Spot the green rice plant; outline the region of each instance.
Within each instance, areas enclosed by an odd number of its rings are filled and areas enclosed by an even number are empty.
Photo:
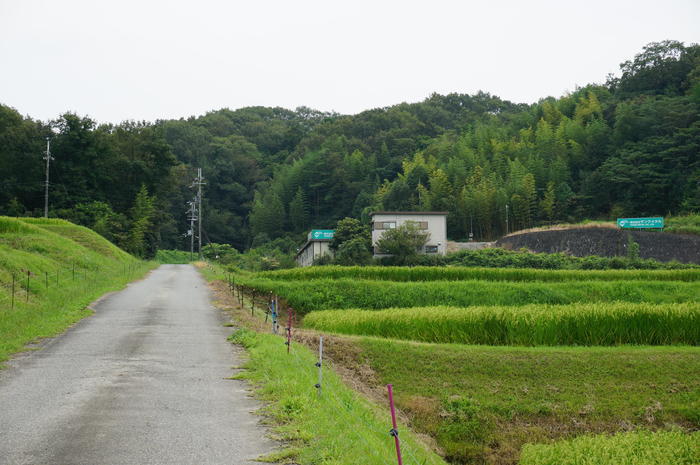
[[[665,304],[597,303],[558,306],[546,305],[471,307],[465,308],[443,307],[408,308],[392,308],[378,311],[354,310],[312,312],[303,319],[305,327],[323,331],[346,334],[376,336],[436,343],[480,344],[487,345],[552,346],[568,345],[603,346],[628,344],[643,345],[700,345],[700,303]]]
[[[559,441],[552,444],[528,444],[523,447],[519,465],[682,465],[697,465],[700,461],[700,432],[685,434],[679,431],[666,431],[658,432],[641,431],[610,435],[583,435],[570,440]]]
[[[676,270],[549,270],[526,268],[521,269],[507,268],[435,267],[422,266],[418,267],[383,267],[379,266],[363,267],[324,266],[299,268],[257,273],[258,277],[277,280],[344,279],[380,280],[403,282],[412,281],[453,281],[472,280],[528,282],[532,281],[553,282],[576,281],[622,281],[626,280],[643,281],[700,281],[700,269]]]
[[[460,307],[473,306],[517,306],[531,304],[542,304],[559,305],[565,304],[620,301],[624,302],[675,303],[700,301],[700,283],[675,281],[589,281],[543,282],[448,281],[414,282],[371,281],[355,279],[322,279],[302,281],[284,281],[244,277],[240,275],[237,282],[265,292],[273,292],[284,298],[297,312],[304,313],[315,310],[356,308],[377,309],[396,307],[419,307],[443,305]]]

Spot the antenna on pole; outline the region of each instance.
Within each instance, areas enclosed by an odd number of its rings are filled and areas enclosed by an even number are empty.
[[[46,150],[46,154],[43,158],[46,162],[45,185],[45,191],[44,214],[44,218],[48,218],[48,206],[49,184],[49,173],[50,161],[55,159],[50,155],[50,137],[47,136],[46,139],[47,143]]]

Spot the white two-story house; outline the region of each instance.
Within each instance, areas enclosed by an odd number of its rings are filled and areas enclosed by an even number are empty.
[[[372,242],[375,258],[387,256],[377,249],[377,242],[384,232],[387,230],[393,229],[407,222],[412,222],[430,234],[429,240],[420,253],[445,255],[447,248],[446,223],[447,212],[400,212],[380,211],[371,214],[372,224]]]

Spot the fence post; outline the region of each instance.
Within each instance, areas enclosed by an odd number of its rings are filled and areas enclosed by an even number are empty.
[[[72,280],[75,281],[75,263],[73,263],[72,266]]]
[[[402,459],[400,447],[399,437],[399,433],[398,433],[393,395],[392,384],[387,384],[388,393],[391,413],[392,421],[392,428],[390,431],[390,435],[394,437],[397,457],[398,465],[402,465]]]
[[[276,294],[273,298],[272,303],[272,330],[273,334],[277,334],[278,332],[278,311],[277,313],[278,305],[278,300]]]
[[[287,340],[285,344],[287,345],[287,351],[288,355],[290,352],[291,340],[291,336],[292,314],[293,310],[292,307],[288,307],[287,311],[288,315],[288,324],[286,328],[287,336]]]
[[[56,274],[56,283],[58,286],[59,282],[59,277],[60,269],[61,268],[57,269]]]
[[[27,269],[27,276],[26,295],[26,300],[27,304],[29,300],[29,291],[30,275],[30,271],[31,270]]]
[[[318,369],[318,382],[315,386],[318,390],[318,396],[321,397],[322,393],[322,374],[323,352],[323,336],[319,336],[319,356],[318,361],[315,365]]]
[[[45,281],[46,289],[48,289],[48,273],[49,272],[45,271]]]
[[[15,285],[16,280],[14,272],[12,272],[12,292],[11,303],[11,307],[12,311],[14,309]]]

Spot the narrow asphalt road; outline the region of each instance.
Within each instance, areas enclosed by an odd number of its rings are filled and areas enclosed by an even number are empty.
[[[239,364],[237,350],[225,340],[230,331],[222,326],[221,313],[211,305],[206,284],[194,268],[188,265],[164,265],[151,273],[147,278],[103,299],[95,305],[96,314],[83,320],[65,334],[48,342],[40,350],[19,355],[0,375],[0,465],[31,464],[69,465],[150,464],[245,464],[273,447],[252,412],[259,406],[247,396],[244,383],[227,379],[233,374],[232,366]]]

